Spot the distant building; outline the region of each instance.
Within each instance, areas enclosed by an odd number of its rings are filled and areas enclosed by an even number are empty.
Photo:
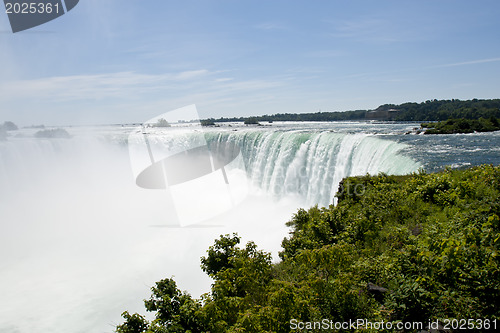
[[[374,110],[367,111],[365,115],[365,118],[369,120],[393,120],[400,110],[392,108],[390,108],[386,106],[380,106],[380,107]]]

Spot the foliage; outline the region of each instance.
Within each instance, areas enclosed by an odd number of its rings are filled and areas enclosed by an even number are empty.
[[[458,99],[446,100],[438,100],[434,99],[419,103],[409,102],[398,105],[390,104],[385,104],[378,107],[377,110],[386,110],[393,109],[398,111],[391,118],[391,120],[400,121],[439,121],[462,118],[467,119],[478,119],[482,117],[488,119],[492,117],[496,118],[500,118],[500,99],[483,100],[477,99],[467,100],[463,101]],[[355,110],[353,111],[319,112],[311,113],[282,113],[271,115],[265,115],[252,117],[258,122],[287,121],[338,121],[361,120],[367,119],[367,110]],[[246,117],[231,117],[229,118],[221,117],[216,122],[239,122],[246,121]]]
[[[215,120],[214,118],[210,118],[208,119],[204,119],[200,121],[202,127],[203,126],[216,126]]]
[[[152,125],[154,127],[158,127],[162,128],[171,127],[171,126],[168,122],[168,121],[163,118],[159,118],[161,119],[158,119],[156,123]]]
[[[500,118],[500,99],[483,100],[475,99],[463,101],[456,99],[450,100],[429,100],[423,103],[405,103],[394,107],[400,111],[393,120],[400,121],[441,121],[449,119],[457,119],[461,118],[468,119],[478,119],[482,117],[487,119],[491,117]]]
[[[164,279],[156,283],[156,286],[151,288],[152,294],[149,300],[144,300],[146,311],[155,312],[155,320],[149,322],[142,316],[138,314],[131,315],[126,311],[121,315],[126,321],[121,325],[117,326],[116,332],[121,333],[141,333],[145,332],[150,333],[179,332],[200,332],[202,328],[198,317],[198,312],[201,307],[200,302],[192,299],[190,295],[179,290],[176,285],[174,279]]]
[[[53,129],[41,130],[36,132],[35,135],[36,138],[68,138],[72,137],[70,135],[65,129],[57,128],[58,129]]]
[[[148,321],[141,315],[137,314],[130,315],[128,311],[122,312],[122,317],[126,320],[124,324],[117,326],[116,332],[121,333],[140,333],[144,332],[148,329],[149,325]]]
[[[10,121],[5,121],[2,127],[7,131],[13,131],[18,130],[18,126],[14,123]]]
[[[500,130],[500,125],[498,119],[492,116],[488,119],[483,118],[475,119],[447,119],[449,120],[433,123],[422,123],[421,126],[423,128],[427,128],[424,134],[447,134],[462,133],[485,132],[495,131]]]
[[[244,120],[244,124],[247,125],[259,125],[259,122],[257,118],[255,117],[249,117]]]
[[[231,236],[226,235],[217,240],[216,240],[214,245],[209,248],[207,257],[202,257],[201,262],[203,271],[213,278],[221,271],[233,267],[233,263],[231,259],[234,258],[236,251],[236,245],[240,243],[240,238],[236,235]]]
[[[3,141],[7,139],[8,135],[7,131],[13,131],[18,130],[18,127],[13,122],[9,121],[6,121],[2,124],[0,124],[0,141]]]
[[[391,321],[421,321],[469,318],[500,319],[500,310],[496,303],[500,297],[500,167],[482,166],[463,170],[447,170],[434,174],[418,173],[405,176],[373,176],[351,177],[343,180],[336,206],[298,210],[288,224],[291,233],[282,241],[281,262],[272,264],[270,254],[259,250],[251,241],[243,248],[239,248],[240,238],[236,235],[223,235],[210,247],[202,261],[202,269],[214,279],[211,291],[198,300],[180,292],[172,279],[162,280],[152,290],[154,295],[145,302],[147,310],[156,312],[156,319],[145,327],[143,316],[124,313],[125,323],[117,328],[118,332],[291,332],[290,321],[316,322],[326,318],[335,322],[364,318],[372,322]]]

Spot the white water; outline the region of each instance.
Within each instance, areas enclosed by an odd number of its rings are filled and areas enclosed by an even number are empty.
[[[327,206],[332,203],[340,181],[345,177],[358,175],[383,173],[394,174],[406,174],[417,170],[421,165],[407,157],[399,154],[404,145],[388,140],[383,140],[368,134],[355,134],[335,133],[328,131],[313,132],[307,131],[286,131],[253,130],[238,132],[222,133],[207,135],[208,140],[229,141],[235,142],[241,148],[246,161],[246,169],[252,184],[258,188],[278,198],[284,197],[288,195],[298,195],[308,207],[317,203],[321,206]]]
[[[314,203],[330,204],[339,181],[345,176],[370,172],[404,173],[418,170],[419,164],[399,154],[403,145],[364,134],[347,134],[307,131],[280,131],[255,129],[223,132],[211,131],[206,135],[207,141],[234,141],[240,145],[249,179],[254,188],[243,202],[234,209],[207,221],[207,225],[220,225],[212,228],[169,228],[168,197],[164,191],[142,189],[136,186],[125,141],[128,132],[119,128],[88,132],[68,129],[75,136],[71,139],[35,139],[31,137],[13,138],[0,143],[0,332],[112,332],[115,325],[121,322],[120,313],[125,310],[143,312],[142,299],[149,297],[149,289],[158,279],[174,276],[180,287],[196,296],[209,290],[210,281],[199,268],[199,259],[220,234],[239,232],[244,241],[255,240],[259,247],[276,253],[287,230],[284,224],[299,207],[306,207]]]

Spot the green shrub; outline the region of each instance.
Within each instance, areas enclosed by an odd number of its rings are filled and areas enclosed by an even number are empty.
[[[336,207],[299,209],[289,222],[290,234],[282,243],[281,262],[272,264],[268,253],[259,250],[251,241],[243,248],[238,247],[240,239],[237,235],[221,236],[202,259],[202,268],[215,280],[210,293],[198,301],[177,290],[173,281],[167,280],[165,293],[153,288],[153,295],[164,295],[146,302],[146,309],[157,312],[155,321],[146,324],[151,332],[290,332],[290,320],[319,321],[325,318],[335,321],[347,321],[362,318],[372,321],[427,321],[448,318],[465,318],[500,319],[500,309],[496,306],[500,295],[500,167],[482,166],[459,171],[449,169],[437,174],[418,173],[405,176],[363,176],[344,179]],[[144,317],[125,315],[126,322],[118,327],[118,332],[126,332],[125,327],[142,327]],[[363,185],[363,192],[353,190],[353,185]]]

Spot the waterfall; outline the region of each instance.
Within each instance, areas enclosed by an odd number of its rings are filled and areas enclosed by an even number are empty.
[[[148,150],[130,149],[129,136],[134,129],[118,127],[85,129],[68,128],[72,138],[35,138],[32,130],[24,129],[0,142],[0,291],[2,296],[0,332],[68,332],[76,327],[83,332],[106,332],[111,330],[109,323],[121,322],[120,313],[125,309],[132,310],[142,308],[142,299],[149,297],[149,287],[162,278],[175,275],[180,287],[197,297],[208,290],[212,281],[199,269],[199,259],[220,234],[236,232],[274,254],[278,253],[280,241],[289,233],[285,223],[299,207],[330,204],[342,178],[351,175],[383,172],[395,174],[416,171],[420,165],[401,154],[404,145],[367,134],[336,133],[325,131],[238,127],[236,131],[216,128],[200,130],[180,129],[176,135],[165,135],[160,131],[149,138],[151,151],[157,159],[165,149],[176,153],[203,144],[213,148],[236,149],[229,156],[239,156],[225,170],[233,194],[239,190],[233,176],[240,175],[250,191],[241,203],[207,221],[210,227],[179,228],[170,226],[170,210],[165,190],[144,189],[136,185],[136,173],[151,163]],[[187,208],[200,213],[204,203],[215,196],[213,187],[193,187],[194,181],[187,181]],[[224,178],[219,169],[210,174],[226,189]],[[144,158],[133,159],[130,153],[136,153]],[[178,193],[172,191],[172,197],[179,199]],[[270,200],[268,195],[273,195],[277,200]]]
[[[241,163],[235,167],[246,171],[247,178],[252,187],[278,198],[290,195],[296,195],[303,199],[304,204],[326,206],[332,202],[340,181],[345,177],[358,175],[383,173],[392,174],[404,174],[416,171],[421,165],[412,159],[401,154],[406,145],[367,134],[356,134],[294,130],[284,131],[264,129],[245,129],[237,131],[209,131],[204,134],[208,146],[215,147],[230,143],[239,148],[242,156]],[[67,175],[68,168],[78,166],[79,173],[83,173],[83,168],[95,169],[95,164],[107,155],[106,151],[112,149],[116,152],[123,139],[103,143],[102,139],[77,137],[70,139],[43,139],[27,138],[0,143],[0,192],[15,188],[26,189],[43,179],[42,175],[48,176]],[[182,137],[169,135],[164,136],[158,135],[152,139],[157,151],[169,146],[189,146],[190,141],[199,145],[200,133],[183,132]]]
[[[406,174],[417,170],[421,165],[410,158],[400,154],[405,145],[366,134],[357,134],[335,133],[328,131],[317,132],[295,131],[249,130],[243,131],[217,133],[213,132],[206,134],[207,142],[235,142],[241,149],[248,177],[252,185],[265,191],[278,198],[288,195],[298,195],[304,199],[306,205],[315,205],[326,206],[331,203],[338,188],[338,184],[344,177],[368,174],[377,174],[381,172],[389,174]]]

